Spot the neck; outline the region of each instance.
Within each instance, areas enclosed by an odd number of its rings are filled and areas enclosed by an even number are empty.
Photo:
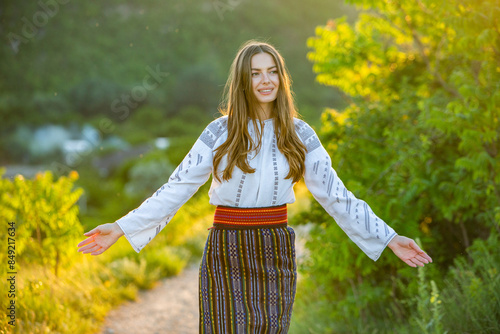
[[[264,120],[269,119],[273,117],[273,108],[272,104],[268,103],[269,104],[261,105],[258,111],[258,116],[260,120]]]

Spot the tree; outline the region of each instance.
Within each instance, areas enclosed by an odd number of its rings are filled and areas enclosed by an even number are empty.
[[[498,2],[484,1],[473,2],[424,0],[412,2],[371,0],[356,0],[351,2],[365,7],[354,26],[342,19],[333,20],[316,29],[316,36],[307,40],[311,51],[308,55],[320,83],[341,88],[351,105],[342,111],[328,110],[323,114],[321,134],[340,176],[357,196],[367,200],[376,212],[400,233],[421,238],[425,248],[444,270],[477,238],[500,232],[498,216],[500,209],[500,165],[498,159],[500,124],[500,29],[497,18],[500,13]],[[387,279],[387,271],[395,273],[395,264],[385,258],[375,266],[349,243],[341,243],[339,238],[345,238],[336,226],[323,224],[314,235],[314,241],[310,245],[314,257],[310,267],[312,277],[327,287],[329,297],[341,304],[351,297],[363,308],[351,311],[351,317],[386,314],[386,304],[396,296],[409,296],[416,287],[401,290]],[[324,222],[330,219],[323,214],[313,210],[316,221]],[[357,256],[355,265],[341,261],[346,256]],[[399,278],[411,275],[407,268],[397,272]],[[325,246],[332,239],[336,249]],[[348,316],[337,313],[336,321]],[[403,308],[396,303],[396,310]]]

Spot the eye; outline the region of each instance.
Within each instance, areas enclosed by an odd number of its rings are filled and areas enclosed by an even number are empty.
[[[254,72],[253,71],[252,76],[256,76],[260,74],[259,72]]]

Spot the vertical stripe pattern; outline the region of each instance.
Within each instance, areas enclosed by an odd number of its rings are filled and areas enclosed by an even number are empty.
[[[201,263],[199,281],[200,333],[237,333],[241,334],[268,333],[287,333],[289,326],[295,294],[297,277],[295,257],[295,233],[291,227],[283,226],[281,227],[267,227],[248,229],[237,229],[215,228],[210,230]]]

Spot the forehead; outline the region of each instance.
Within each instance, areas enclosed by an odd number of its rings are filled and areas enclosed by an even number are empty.
[[[267,69],[271,67],[276,66],[276,64],[273,58],[270,54],[266,53],[259,53],[252,56],[251,63],[251,68],[254,69]]]

